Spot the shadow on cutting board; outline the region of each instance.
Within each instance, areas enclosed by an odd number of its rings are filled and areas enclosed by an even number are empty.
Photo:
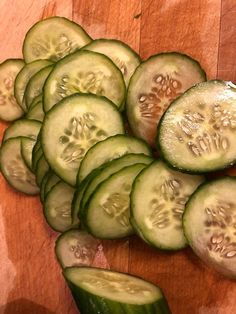
[[[7,304],[4,308],[4,310],[0,306],[0,313],[9,314],[56,314],[56,313],[51,311],[44,307],[38,304],[26,299],[18,299],[16,300],[11,302]]]

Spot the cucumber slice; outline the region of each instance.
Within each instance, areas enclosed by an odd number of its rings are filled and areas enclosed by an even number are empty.
[[[42,124],[38,121],[34,120],[22,119],[16,121],[7,128],[4,133],[3,140],[4,141],[5,141],[10,138],[19,137],[19,136],[32,138],[32,139],[36,140]]]
[[[151,151],[147,144],[143,141],[139,139],[130,136],[124,135],[115,135],[117,136],[110,137],[98,143],[89,149],[82,161],[80,166],[79,171],[77,178],[77,182],[78,184],[83,181],[86,176],[94,169],[109,161],[130,153],[143,154],[151,156]]]
[[[66,57],[58,62],[49,76],[44,86],[44,111],[47,112],[57,103],[64,98],[72,94],[78,93],[90,93],[108,97],[119,109],[123,104],[126,91],[122,74],[120,71],[108,57],[98,53],[87,51],[78,51]]]
[[[24,96],[24,98],[27,109],[29,109],[30,106],[33,100],[42,93],[44,84],[46,80],[53,68],[53,65],[49,65],[51,66],[48,66],[35,73],[30,79],[25,89]]]
[[[36,142],[34,139],[30,138],[22,137],[21,144],[21,154],[24,161],[27,167],[31,170],[32,170],[32,152]]]
[[[198,62],[186,55],[175,52],[169,52],[167,53],[162,53],[151,57],[139,66],[132,77],[128,90],[126,104],[127,114],[129,123],[132,130],[135,135],[144,139],[152,146],[155,146],[155,140],[157,132],[157,126],[163,113],[167,109],[171,102],[173,100],[193,85],[206,80],[206,75]]]
[[[65,278],[66,279],[79,310],[83,314],[95,314],[99,313],[108,314],[119,314],[123,313],[136,314],[171,314],[168,304],[160,288],[140,278],[123,273],[102,269],[90,267],[71,267],[65,269],[63,273]]]
[[[26,116],[27,119],[37,120],[38,121],[43,122],[45,115],[43,109],[43,104],[41,100],[40,100],[35,104],[34,105],[34,106],[30,108]]]
[[[222,169],[233,165],[236,161],[236,147],[235,143],[236,129],[236,86],[228,82],[214,80],[198,84],[190,89],[173,103],[167,111],[162,120],[160,125],[158,141],[163,158],[174,167],[182,171],[194,173],[201,172],[208,172]]]
[[[23,116],[24,112],[17,102],[14,96],[14,85],[15,79],[17,75],[24,65],[24,61],[20,59],[9,59],[0,64],[0,119],[6,121],[13,121]]]
[[[50,175],[45,185],[45,192],[44,190],[45,197],[46,199],[46,197],[51,190],[57,183],[61,181],[61,179],[57,176],[56,175],[53,171],[50,171]]]
[[[51,170],[49,169],[44,176],[41,182],[40,189],[40,199],[42,203],[44,203],[45,197],[45,187],[48,180],[51,174]]]
[[[53,61],[56,61],[71,53],[87,44],[92,41],[90,37],[81,26],[63,17],[54,16],[43,20],[33,25],[26,35],[23,45],[23,52],[24,58],[27,63],[35,60],[42,59],[49,59]]]
[[[71,228],[72,224],[71,213],[71,204],[74,193],[74,189],[65,183],[64,182],[60,182],[55,185],[47,195],[44,204],[44,214],[47,222],[52,229],[59,232],[63,232]]]
[[[131,223],[134,222],[133,226],[136,231],[141,232],[143,238],[150,244],[160,249],[173,250],[181,249],[188,245],[182,229],[182,215],[184,211],[185,205],[190,196],[203,181],[205,179],[201,176],[195,176],[177,172],[169,168],[161,161],[155,161],[140,173],[135,180],[131,194]]]
[[[87,50],[97,52],[105,55],[111,59],[114,63],[119,68],[123,75],[126,86],[128,86],[130,79],[133,74],[135,70],[140,64],[141,60],[138,54],[127,45],[119,40],[109,39],[96,39],[84,47],[83,46],[83,50]]]
[[[45,175],[49,170],[49,166],[46,160],[45,159],[44,155],[42,155],[38,161],[36,165],[36,170],[35,175],[36,173],[36,182],[39,187],[40,187],[43,179]]]
[[[140,171],[144,169],[147,165],[143,164],[136,164],[124,168],[114,174],[100,184],[83,209],[79,211],[79,216],[81,221],[87,230],[95,237],[103,239],[115,239],[125,237],[130,235],[133,233],[133,229],[129,222],[130,210],[130,193],[133,181]]]
[[[25,102],[23,99],[25,91],[25,89],[29,81],[32,76],[43,68],[48,66],[52,64],[52,62],[48,60],[38,60],[31,63],[25,65],[21,70],[16,77],[15,82],[14,90],[14,94],[18,104],[25,110],[23,111],[27,111],[27,108]]]
[[[122,119],[120,114],[112,103],[108,99],[94,95],[84,94],[77,94],[66,98],[60,102],[46,115],[42,129],[42,147],[46,158],[50,166],[58,176],[71,185],[75,185],[77,172],[81,161],[88,149],[97,142],[115,134],[124,133],[124,128]]]
[[[58,237],[56,243],[55,248],[55,252],[58,260],[62,268],[73,266],[91,266],[100,243],[99,239],[96,239],[84,231],[75,229],[70,230],[65,232]]]
[[[41,157],[44,156],[41,146],[38,150],[32,153],[32,169],[35,173],[37,169],[37,164]]]
[[[42,101],[42,94],[40,94],[40,95],[34,98],[30,105],[28,109],[28,113],[29,112],[36,106],[39,101],[43,102]]]
[[[83,194],[83,196],[81,204],[81,209],[85,208],[88,201],[95,191],[99,185],[101,183],[110,177],[110,176],[119,171],[123,168],[129,166],[139,163],[146,164],[144,165],[149,165],[153,160],[154,159],[150,157],[143,154],[127,154],[129,155],[125,155],[106,164],[99,169],[97,174],[92,178],[91,179]]]
[[[183,218],[183,223],[184,231],[190,245],[194,251],[201,259],[221,273],[233,279],[236,279],[236,201],[235,197],[236,189],[236,179],[232,177],[225,177],[204,184],[198,188],[187,203]]]
[[[9,139],[2,144],[0,152],[0,159],[1,171],[4,177],[10,185],[18,191],[25,193],[25,194],[34,195],[39,193],[39,190],[36,184],[34,175],[28,168],[25,164],[22,158],[21,153],[21,143],[22,137],[13,138]]]

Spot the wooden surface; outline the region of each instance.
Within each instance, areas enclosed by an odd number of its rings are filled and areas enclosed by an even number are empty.
[[[21,57],[21,47],[25,32],[34,23],[40,19],[53,15],[64,16],[82,24],[93,38],[110,37],[120,39],[132,46],[144,58],[161,51],[174,50],[185,52],[198,59],[205,68],[209,78],[217,77],[229,80],[236,80],[236,64],[235,60],[236,42],[236,0],[230,0],[86,0],[68,0],[58,1],[36,0],[0,0],[0,62],[9,57]],[[23,313],[38,314],[73,314],[77,313],[74,303],[64,282],[54,256],[54,242],[57,235],[49,229],[43,218],[41,205],[36,197],[26,197],[12,190],[0,176],[0,313],[11,314]],[[236,283],[223,278],[202,264],[189,249],[176,253],[165,253],[152,249],[135,237],[129,240],[105,242],[97,260],[98,265],[139,275],[161,286],[166,294],[173,314],[236,314]],[[6,125],[1,122],[1,135]]]

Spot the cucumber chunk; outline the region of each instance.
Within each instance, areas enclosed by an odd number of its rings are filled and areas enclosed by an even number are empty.
[[[30,138],[22,137],[21,144],[21,154],[24,161],[27,167],[31,170],[32,170],[32,153],[34,146],[36,142],[34,139]]]
[[[72,227],[71,210],[71,204],[73,197],[74,193],[74,189],[65,183],[64,182],[60,182],[55,185],[47,195],[44,204],[44,215],[49,226],[56,231],[60,232],[64,232]]]
[[[83,50],[87,50],[97,52],[105,55],[111,59],[114,63],[119,68],[123,75],[126,86],[128,86],[130,79],[138,65],[140,64],[141,60],[138,54],[127,45],[119,40],[109,39],[96,39],[89,44],[84,47],[83,46]]]
[[[130,220],[135,230],[142,235],[141,237],[154,246],[161,249],[172,250],[176,250],[181,249],[188,245],[182,229],[182,217],[186,203],[190,196],[203,181],[205,179],[201,176],[195,176],[178,172],[171,169],[161,161],[155,161],[138,175],[134,182],[131,194],[131,218]]]
[[[0,64],[0,119],[6,121],[13,121],[23,116],[24,112],[17,102],[14,96],[14,87],[15,79],[17,75],[24,65],[24,61],[20,59],[9,59]]]
[[[132,153],[143,154],[151,156],[152,152],[148,146],[145,142],[139,139],[130,136],[124,135],[116,135],[99,142],[89,149],[82,161],[80,166],[79,171],[77,178],[77,182],[78,184],[83,181],[86,176],[94,169],[98,167],[107,162],[120,157],[126,154]]]
[[[23,52],[24,58],[27,63],[40,59],[49,59],[53,61],[57,61],[65,56],[86,45],[92,41],[90,37],[81,26],[63,17],[54,16],[43,20],[33,25],[33,26],[27,33],[23,45]]]
[[[47,160],[50,166],[53,170],[61,179],[74,186],[76,182],[76,176],[82,159],[89,148],[97,142],[115,134],[124,133],[124,128],[121,116],[114,105],[106,98],[88,94],[76,94],[64,99],[51,110],[47,113],[43,123],[41,140],[44,153]]]
[[[28,168],[25,164],[23,159],[21,155],[21,143],[22,137],[13,138],[9,139],[2,144],[0,152],[0,159],[1,171],[4,177],[10,185],[18,191],[25,193],[25,194],[34,195],[39,193],[39,190],[36,184],[34,175]]]
[[[98,53],[87,51],[78,51],[58,61],[45,83],[44,88],[44,111],[47,112],[57,103],[64,98],[72,94],[79,93],[91,93],[106,97],[109,99],[119,108],[123,105],[126,91],[125,85],[122,74],[120,71],[110,59],[104,55]]]
[[[206,75],[198,62],[186,55],[174,52],[156,54],[142,63],[136,70],[130,82],[127,94],[126,106],[128,119],[131,129],[135,135],[142,138],[148,142],[151,146],[155,147],[155,140],[157,133],[157,126],[159,123],[161,117],[172,101],[193,85],[206,80]]]
[[[32,138],[32,139],[36,140],[42,125],[39,121],[34,120],[22,119],[21,119],[16,121],[12,124],[5,130],[3,138],[3,142],[10,138],[19,137],[19,136]]]
[[[75,229],[70,230],[65,232],[58,237],[56,243],[55,248],[55,252],[58,260],[62,268],[74,266],[90,266],[94,260],[97,249],[100,243],[101,242],[84,231]]]
[[[207,183],[200,186],[192,196],[186,205],[186,209],[183,216],[183,225],[185,234],[194,252],[205,262],[210,266],[214,268],[222,274],[236,280],[236,200],[235,196],[236,192],[236,178],[230,177],[225,177]]]
[[[235,143],[236,129],[236,86],[229,82],[214,80],[198,84],[190,89],[183,95],[173,102],[163,117],[160,125],[158,142],[163,158],[174,167],[182,171],[194,173],[200,172],[201,173],[219,170],[230,166],[236,162],[236,147]]]
[[[25,100],[23,100],[25,89],[29,81],[32,76],[43,68],[48,66],[52,64],[52,62],[48,60],[38,60],[31,63],[25,65],[21,70],[16,77],[15,82],[14,90],[14,94],[18,104],[22,107],[24,111],[27,111]]]
[[[171,314],[168,304],[160,288],[140,278],[123,273],[90,267],[71,267],[65,269],[63,273],[66,280],[70,288],[79,310],[81,314],[95,314],[99,313],[106,314],[119,314],[123,313],[136,314]]]
[[[86,207],[79,211],[79,217],[83,225],[92,235],[98,238],[109,239],[113,239],[125,237],[133,234],[133,229],[129,222],[130,210],[130,193],[133,181],[140,171],[144,169],[147,165],[143,164],[136,164],[124,168],[114,174],[100,184],[88,201]]]

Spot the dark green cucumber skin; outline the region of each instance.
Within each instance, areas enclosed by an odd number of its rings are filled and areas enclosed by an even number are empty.
[[[49,170],[49,166],[43,155],[42,155],[38,161],[37,163],[36,170],[36,182],[39,187],[40,187],[43,179],[45,175]]]
[[[50,175],[51,175],[51,173],[50,169],[49,169],[44,176],[41,182],[40,189],[40,197],[41,203],[43,203],[45,198],[45,187]]]
[[[161,133],[159,132],[161,127],[162,121],[163,120],[165,115],[170,107],[175,105],[175,102],[183,95],[180,95],[173,101],[165,112],[162,116],[158,125],[157,130],[157,134],[155,142],[156,144],[157,151],[159,152],[160,156],[168,166],[174,170],[189,174],[194,174],[198,175],[201,174],[212,173],[230,168],[231,167],[236,164],[236,159],[223,167],[216,168],[211,170],[211,169],[204,172],[204,171],[193,170],[185,169],[181,168],[176,165],[171,164],[166,155],[163,151],[161,147],[159,135]],[[194,85],[184,92],[183,94],[185,94],[187,93],[194,88],[195,88],[196,85]],[[208,81],[209,82],[222,82],[222,80],[216,79]]]
[[[43,155],[43,151],[42,151],[41,147],[35,152],[33,152],[32,157],[32,168],[35,173],[37,170],[37,165],[40,159]]]

